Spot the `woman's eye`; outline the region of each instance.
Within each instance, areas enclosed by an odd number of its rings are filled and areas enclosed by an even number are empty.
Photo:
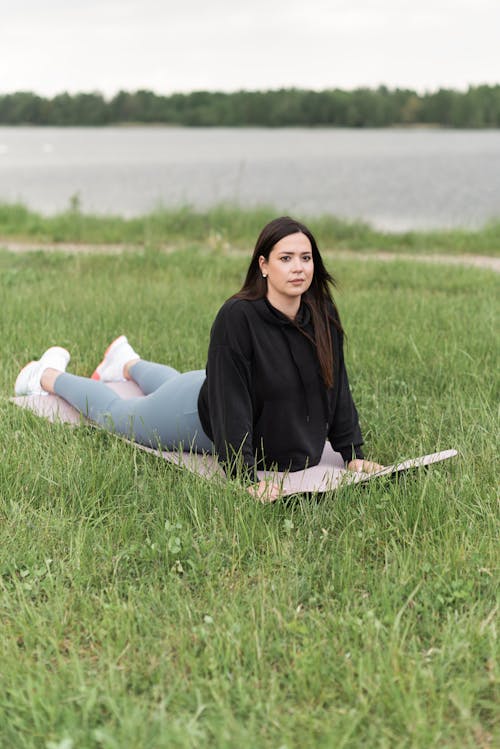
[[[312,256],[310,255],[304,255],[302,258],[303,261],[305,262],[309,262],[312,258]]]
[[[290,260],[290,256],[281,256],[281,258],[280,258],[282,262],[288,262]]]

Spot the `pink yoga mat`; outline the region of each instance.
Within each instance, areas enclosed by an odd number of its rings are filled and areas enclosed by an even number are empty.
[[[330,444],[326,442],[320,464],[297,472],[258,472],[259,478],[267,478],[281,485],[283,496],[299,493],[332,491],[344,486],[365,482],[383,476],[387,476],[411,469],[429,465],[446,460],[457,455],[457,450],[441,451],[388,466],[376,474],[356,473],[345,470],[342,456],[331,448]],[[18,396],[10,400],[17,406],[28,409],[52,422],[61,422],[76,425],[89,422],[75,409],[57,395]],[[215,456],[175,451],[162,451],[125,440],[136,447],[159,456],[176,465],[208,478],[226,477],[223,469]],[[106,383],[123,398],[144,397],[142,392],[134,382]]]

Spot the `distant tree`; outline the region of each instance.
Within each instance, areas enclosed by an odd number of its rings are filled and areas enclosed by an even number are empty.
[[[95,93],[87,93],[77,94],[73,99],[73,111],[76,124],[89,125],[100,125],[107,124],[108,120],[108,109],[101,94]]]
[[[0,121],[5,124],[38,124],[45,119],[46,113],[45,103],[43,99],[31,92],[17,92],[0,97]]]
[[[148,90],[140,90],[133,92],[121,91],[108,101],[98,92],[73,94],[61,93],[47,100],[29,91],[0,95],[0,124],[63,125],[103,125],[115,123],[165,123],[190,126],[262,126],[266,127],[311,126],[379,127],[425,123],[454,127],[482,128],[487,127],[500,127],[500,86],[483,86],[470,87],[465,93],[444,89],[421,95],[411,90],[380,86],[376,89],[361,88],[350,91],[335,89],[315,91],[294,88],[264,91],[239,91],[232,93],[201,91],[163,96]]]
[[[422,100],[414,93],[410,93],[401,108],[401,122],[405,124],[414,124],[418,122],[422,106]]]
[[[67,93],[63,93],[54,97],[49,103],[49,123],[55,125],[67,125],[80,124],[75,121],[73,107],[73,98]]]

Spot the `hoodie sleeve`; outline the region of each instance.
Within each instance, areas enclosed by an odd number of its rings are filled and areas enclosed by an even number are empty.
[[[246,321],[233,306],[221,310],[214,323],[208,355],[207,370],[208,397],[210,406],[210,421],[215,449],[227,472],[233,477],[242,471],[250,484],[256,480],[255,459],[253,452],[253,409],[251,393],[251,363],[248,348],[249,335],[245,333]]]
[[[340,336],[339,357],[339,366],[336,385],[337,389],[336,408],[328,434],[328,438],[334,450],[340,452],[345,462],[354,458],[363,458],[363,452],[361,448],[363,441],[357,412],[350,389],[344,360],[343,345],[343,336]]]

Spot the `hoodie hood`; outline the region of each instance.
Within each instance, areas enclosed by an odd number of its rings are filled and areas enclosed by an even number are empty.
[[[311,324],[311,313],[307,304],[302,300],[296,317],[293,321],[272,305],[266,297],[253,302],[260,316],[269,323],[280,326],[286,326],[299,327],[304,329]]]

